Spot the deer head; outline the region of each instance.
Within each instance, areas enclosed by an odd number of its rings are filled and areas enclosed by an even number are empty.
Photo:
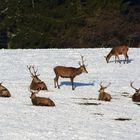
[[[47,90],[47,87],[45,83],[38,78],[38,76],[41,74],[37,74],[37,71],[39,70],[35,70],[34,66],[27,66],[28,69],[30,73],[32,78],[33,78],[31,84],[30,85],[30,89],[35,90]],[[32,69],[32,70],[31,71],[31,69]]]
[[[39,70],[35,70],[34,66],[27,66],[28,69],[31,75],[31,77],[37,81],[42,81],[37,77],[41,75],[36,73],[38,72],[37,71]],[[31,69],[32,69],[32,70],[31,71]]]
[[[32,98],[36,97],[36,94],[38,94],[39,90],[34,91],[36,90],[31,90],[30,88],[31,96],[30,98]]]
[[[136,102],[140,102],[140,89],[138,89],[133,86],[133,82],[130,82],[130,86],[134,89],[135,89],[135,92],[132,96],[132,101]]]
[[[101,81],[100,86],[99,92],[104,92],[105,89],[111,85],[111,83],[110,83],[106,86],[104,86],[102,85],[103,81],[102,83]]]
[[[132,82],[130,82],[130,86],[134,89],[135,89],[135,92],[140,94],[140,89],[135,88],[133,85],[134,81]]]
[[[87,65],[86,67],[84,63],[85,61],[83,58],[85,57],[81,55],[81,62],[79,61],[80,68],[82,71],[83,72],[88,73],[88,71],[86,69]]]

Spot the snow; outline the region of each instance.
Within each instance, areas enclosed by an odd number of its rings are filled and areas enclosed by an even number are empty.
[[[0,49],[0,82],[9,89],[12,95],[12,98],[0,98],[0,140],[78,140],[133,140],[139,140],[140,138],[139,130],[140,126],[140,106],[133,102],[130,97],[135,91],[130,86],[130,81],[134,81],[134,87],[140,88],[140,66],[140,49],[136,48],[129,48],[129,64],[117,63],[114,62],[114,57],[111,58],[110,63],[106,63],[104,56],[110,51],[110,48],[102,48],[100,49],[50,49],[42,50],[38,49],[32,50],[33,49],[24,50],[20,49],[14,50],[10,50]],[[45,107],[33,106],[30,99],[29,87],[31,80],[30,74],[27,68],[27,65],[35,65],[40,75],[39,78],[47,84],[49,91],[41,91],[38,96],[51,98],[55,103],[57,107]],[[59,78],[59,83],[61,83],[60,89],[55,89],[53,80],[55,76],[53,70],[56,65],[60,65],[78,67],[78,63],[80,60],[81,53],[86,60],[88,73],[77,76],[74,80],[76,87],[74,91],[71,88],[70,79]],[[111,81],[111,85],[106,90],[113,96],[111,102],[98,101],[98,91],[100,87],[99,85],[102,80],[104,85],[106,85]],[[118,118],[127,118],[132,120],[120,121],[114,120]],[[122,96],[123,93],[128,93],[128,96]],[[120,56],[120,60],[124,60],[124,56]],[[89,103],[90,105],[83,105]],[[93,103],[98,105],[91,105]]]

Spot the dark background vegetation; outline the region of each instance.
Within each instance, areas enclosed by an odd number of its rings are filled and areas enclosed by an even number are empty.
[[[139,42],[140,44],[140,0],[0,0],[0,31],[1,35],[0,40],[0,48],[84,48],[107,47],[112,47],[116,45],[125,44],[130,44],[131,41],[131,47],[136,47]]]

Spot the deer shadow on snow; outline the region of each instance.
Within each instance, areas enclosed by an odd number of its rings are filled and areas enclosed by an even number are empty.
[[[94,81],[92,82],[87,83],[79,82],[74,82],[74,86],[76,87],[89,86],[95,86]],[[70,81],[62,81],[60,85],[61,86],[71,86],[72,85]]]
[[[124,63],[124,59],[119,59],[121,60],[116,60],[117,64],[118,63],[121,63],[119,64]],[[128,59],[128,64],[134,61],[134,59]],[[110,60],[108,63],[110,63],[115,62],[115,61],[115,60]]]

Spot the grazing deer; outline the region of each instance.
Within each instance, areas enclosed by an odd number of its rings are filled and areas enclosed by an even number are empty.
[[[81,56],[82,62],[82,64],[79,62],[80,67],[77,68],[73,67],[57,66],[55,67],[54,70],[56,77],[54,79],[54,85],[55,89],[56,87],[60,88],[60,85],[59,87],[58,82],[59,76],[63,78],[70,78],[72,85],[72,90],[76,89],[74,88],[74,84],[73,81],[74,83],[74,78],[78,75],[82,74],[83,72],[88,73],[88,70],[87,72],[86,67],[84,63],[83,56]]]
[[[101,81],[100,86],[99,93],[98,100],[109,101],[112,99],[111,95],[107,93],[104,91],[111,83],[109,83],[105,88],[102,84],[102,83]]]
[[[8,89],[1,84],[3,83],[0,83],[0,97],[11,97],[11,95]]]
[[[134,89],[135,89],[135,92],[132,96],[132,101],[136,102],[140,102],[140,88],[138,89],[137,89],[133,86],[133,82],[130,82],[130,86]]]
[[[48,90],[46,84],[37,77],[41,74],[37,74],[39,75],[35,74],[37,73],[37,70],[35,70],[34,66],[27,66],[28,69],[31,75],[32,79],[32,81],[30,85],[30,89],[33,90]],[[33,73],[31,70],[32,67]]]
[[[120,63],[119,55],[124,55],[125,59],[124,62],[125,64],[125,62],[128,63],[128,56],[127,51],[128,53],[129,47],[126,45],[121,45],[123,46],[118,46],[111,49],[111,50],[107,56],[105,56],[107,63],[108,63],[110,58],[114,55],[115,57],[115,64],[117,62],[116,60],[118,57],[118,59]]]
[[[31,91],[31,97],[30,97],[33,105],[40,106],[55,106],[55,104],[50,98],[40,97],[36,97],[36,95],[38,92],[39,91],[35,92]]]

